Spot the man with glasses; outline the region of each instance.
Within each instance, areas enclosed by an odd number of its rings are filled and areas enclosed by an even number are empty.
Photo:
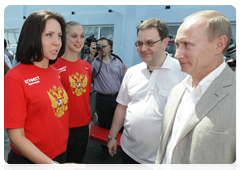
[[[110,129],[114,113],[117,105],[116,98],[118,93],[125,73],[122,62],[118,59],[111,55],[111,47],[107,38],[100,38],[97,42],[97,44],[101,44],[103,48],[102,51],[98,51],[98,56],[94,58],[96,52],[96,43],[92,41],[90,48],[90,56],[85,60],[90,63],[92,67],[92,77],[94,81],[94,88],[97,93],[96,98],[96,108],[98,116],[99,126],[103,128]],[[102,145],[102,150],[100,154],[100,159],[105,159],[108,155],[108,149],[106,145]]]
[[[116,137],[119,130],[124,123],[124,130],[121,139],[121,146],[123,151],[122,158],[124,164],[134,164],[138,163],[147,164],[153,164],[156,158],[160,135],[163,110],[167,101],[168,95],[171,89],[185,78],[187,74],[181,72],[179,62],[170,56],[165,50],[168,44],[169,39],[168,38],[169,30],[166,24],[159,19],[150,19],[141,23],[137,28],[137,42],[135,43],[138,52],[143,61],[143,62],[128,69],[122,83],[117,99],[118,105],[115,112],[111,129],[108,138],[109,139],[108,146],[109,152],[112,157],[116,154],[117,146]]]

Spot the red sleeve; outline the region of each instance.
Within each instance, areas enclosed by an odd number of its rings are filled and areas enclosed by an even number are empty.
[[[25,98],[23,86],[21,82],[14,79],[10,77],[5,77],[4,80],[4,127],[5,129],[16,128],[23,128],[25,124],[25,120],[27,116],[27,106]]]

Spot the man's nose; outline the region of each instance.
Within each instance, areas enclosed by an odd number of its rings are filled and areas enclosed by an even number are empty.
[[[184,57],[184,50],[180,48],[179,47],[176,51],[174,58],[179,60],[180,59]]]
[[[141,48],[141,51],[146,51],[148,48],[144,42],[143,45],[139,48]]]

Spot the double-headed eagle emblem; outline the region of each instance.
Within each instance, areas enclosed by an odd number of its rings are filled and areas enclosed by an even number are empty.
[[[54,85],[53,84],[53,89],[51,89],[48,91],[47,92],[49,97],[51,101],[51,105],[54,111],[56,117],[62,117],[60,116],[64,115],[65,112],[68,108],[68,104],[67,106],[68,101],[68,97],[66,92],[62,87],[58,87],[58,88]]]
[[[76,74],[73,74],[70,76],[69,77],[70,86],[73,94],[77,95],[75,96],[81,96],[85,91],[86,93],[86,88],[88,81],[88,79],[86,75],[81,74],[80,75],[77,71]]]

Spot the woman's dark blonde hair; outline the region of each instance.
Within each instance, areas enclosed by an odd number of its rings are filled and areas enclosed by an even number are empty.
[[[68,33],[69,29],[74,26],[81,26],[81,27],[83,26],[79,23],[75,21],[70,21],[66,23],[66,33]]]

